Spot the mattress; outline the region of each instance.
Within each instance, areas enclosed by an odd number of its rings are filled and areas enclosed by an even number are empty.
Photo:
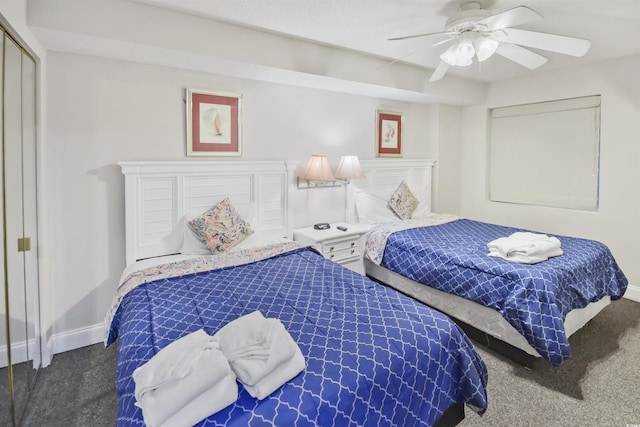
[[[420,283],[461,297],[498,311],[526,340],[539,354],[556,367],[572,355],[563,322],[570,311],[582,308],[607,296],[614,300],[622,297],[629,283],[605,244],[591,240],[558,236],[565,254],[534,265],[516,263],[488,256],[487,243],[495,239],[508,236],[519,229],[465,219],[456,219],[445,223],[424,227],[418,226],[390,233],[380,231],[389,226],[376,226],[368,233],[368,239],[375,240],[375,234],[384,233],[385,245],[376,244],[382,251],[380,266]]]
[[[118,341],[117,385],[118,401],[118,425],[143,425],[141,410],[135,406],[133,371],[173,341],[199,329],[211,334],[238,317],[259,310],[267,317],[279,318],[300,348],[306,360],[305,370],[265,399],[256,401],[241,385],[236,403],[200,422],[199,426],[298,425],[390,425],[433,425],[453,403],[462,402],[481,414],[487,407],[486,387],[487,377],[486,367],[464,333],[445,315],[328,260],[311,248],[295,248],[280,244],[278,249],[245,251],[230,257],[219,256],[199,257],[134,271],[125,278],[105,319],[108,327],[107,345]]]

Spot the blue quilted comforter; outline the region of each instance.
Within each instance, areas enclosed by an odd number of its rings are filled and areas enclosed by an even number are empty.
[[[301,349],[308,365],[303,372],[261,402],[253,398],[240,386],[239,397],[236,403],[202,421],[199,426],[293,425],[300,426],[395,426],[432,425],[453,402],[463,402],[481,414],[486,408],[486,367],[463,332],[447,317],[409,298],[327,260],[311,248],[300,248],[255,262],[142,283],[127,292],[115,310],[109,333],[109,343],[118,338],[117,389],[119,405],[118,425],[143,425],[141,410],[135,406],[133,371],[174,340],[202,328],[211,335],[230,321],[259,309],[266,316],[280,319]]]
[[[598,241],[559,236],[564,254],[534,265],[526,265],[487,256],[487,243],[495,239],[508,236],[519,229],[463,219],[444,224],[408,229],[391,234],[387,240],[381,265],[408,278],[446,292],[458,295],[499,311],[504,318],[525,337],[531,346],[553,365],[558,366],[571,355],[563,324],[565,317],[570,310],[583,307],[608,295],[617,300],[625,293],[628,282],[607,247]]]

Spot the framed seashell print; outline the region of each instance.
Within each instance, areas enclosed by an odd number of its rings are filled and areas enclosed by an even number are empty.
[[[376,157],[402,157],[403,118],[403,113],[390,111],[378,110],[376,116]]]
[[[242,156],[242,95],[237,93],[199,90],[186,88],[186,114],[187,156]]]

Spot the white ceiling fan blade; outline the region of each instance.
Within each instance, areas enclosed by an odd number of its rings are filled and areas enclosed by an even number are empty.
[[[543,18],[542,16],[533,10],[525,6],[519,6],[509,10],[495,14],[478,22],[478,24],[485,24],[490,30],[494,30],[526,24]]]
[[[449,68],[449,65],[443,61],[441,61],[429,79],[429,82],[433,82],[439,80],[444,77]]]
[[[590,47],[590,41],[585,39],[531,31],[509,28],[505,28],[497,32],[492,36],[500,41],[559,53],[579,57],[583,56],[587,52]]]
[[[432,47],[436,47],[441,45],[452,41],[456,39],[457,38],[453,36],[449,36],[447,39],[441,40],[431,45]]]
[[[522,47],[517,45],[506,43],[500,43],[496,51],[496,53],[527,68],[532,69],[538,68],[547,62],[547,58]]]
[[[458,33],[452,32],[448,32],[447,31],[443,32],[427,33],[398,37],[386,39],[389,41],[393,41],[409,39],[414,38],[432,36],[437,35],[441,35],[454,36]]]
[[[377,70],[390,66],[394,64],[403,60],[404,59],[420,52],[431,47],[432,46],[426,45],[422,47],[421,48],[411,52],[401,57],[397,58],[391,62],[383,65],[377,68]]]

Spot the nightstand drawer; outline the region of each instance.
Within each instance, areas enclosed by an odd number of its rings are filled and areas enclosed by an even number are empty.
[[[325,257],[350,269],[360,274],[364,274],[364,267],[362,257],[362,249],[361,237],[368,229],[357,225],[345,223],[333,223],[329,229],[322,230],[318,230],[312,227],[301,228],[294,230],[293,235],[295,240],[303,244],[312,246],[317,250]],[[346,231],[337,228],[339,226],[346,229]]]
[[[359,257],[359,252],[358,248],[349,248],[327,252],[324,253],[325,257],[331,260],[338,262],[347,258]]]
[[[333,240],[322,242],[322,251],[325,255],[344,251],[352,249],[356,249],[357,254],[360,238],[358,237],[356,238],[352,238],[336,240]]]

